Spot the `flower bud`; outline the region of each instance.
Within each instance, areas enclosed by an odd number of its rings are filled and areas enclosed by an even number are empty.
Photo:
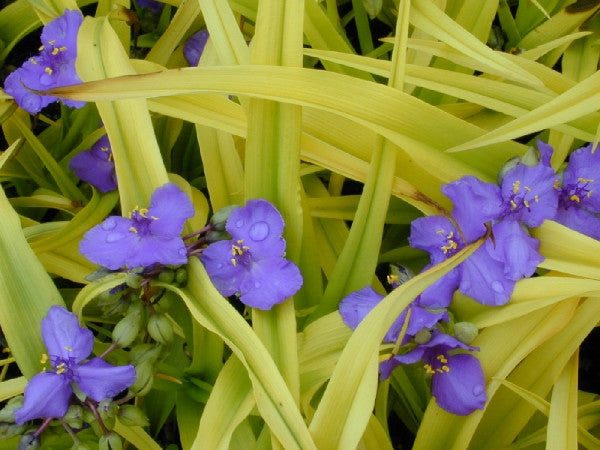
[[[153,384],[154,378],[154,370],[153,366],[149,361],[145,361],[135,367],[136,371],[136,382],[130,387],[130,391],[136,396],[145,396],[151,389]]]
[[[39,438],[32,433],[26,433],[21,439],[18,444],[17,450],[32,450],[40,448],[40,442]]]
[[[144,278],[140,275],[137,274],[133,272],[130,272],[126,274],[125,282],[130,288],[137,289],[141,286],[141,284]]]
[[[114,432],[110,432],[100,437],[98,444],[99,446],[99,450],[122,450],[122,443],[121,439],[118,434]]]
[[[179,268],[178,268],[175,274],[175,281],[178,285],[182,286],[186,284],[187,282],[187,271],[185,268],[181,267]]]
[[[158,276],[158,280],[161,282],[169,284],[172,283],[175,278],[175,274],[173,270],[163,270]]]
[[[156,313],[164,313],[170,310],[174,299],[176,298],[176,295],[170,291],[165,291],[161,298],[153,305]]]
[[[454,332],[457,339],[466,344],[470,344],[478,335],[478,330],[477,326],[472,323],[468,322],[457,322],[454,326]]]
[[[221,209],[214,214],[209,222],[212,224],[214,230],[221,231],[225,230],[226,223],[232,211],[240,207],[239,205],[230,205]]]
[[[0,422],[15,422],[14,415],[15,411],[23,406],[24,398],[22,395],[11,398],[4,407],[0,411]]]
[[[80,429],[83,425],[83,408],[79,405],[70,405],[64,417],[63,415],[63,421],[67,423],[71,428]]]
[[[103,422],[107,429],[113,429],[115,424],[116,416],[119,408],[117,404],[115,404],[113,400],[108,398],[101,401],[98,405],[97,410]]]
[[[216,242],[222,240],[227,240],[231,239],[231,235],[226,231],[211,230],[207,233],[205,237],[208,243],[211,243]]]
[[[5,440],[21,434],[27,429],[27,425],[23,424],[24,425],[18,425],[14,423],[0,423],[0,439]]]
[[[147,361],[152,365],[156,362],[159,357],[162,350],[160,346],[153,344],[148,343],[144,344],[140,344],[133,346],[130,352],[130,362],[136,366],[141,364]]]
[[[173,327],[171,323],[167,317],[163,314],[154,314],[149,318],[147,326],[147,330],[150,336],[156,341],[162,344],[166,344],[173,339]]]
[[[121,347],[127,347],[133,342],[140,332],[145,318],[145,314],[143,306],[138,301],[130,305],[127,312],[127,315],[116,324],[113,330],[112,335],[113,341]]]
[[[423,345],[429,342],[431,338],[432,334],[430,330],[426,328],[422,328],[414,337],[414,341],[418,344]]]
[[[122,424],[126,426],[137,426],[144,427],[149,425],[149,421],[141,409],[134,405],[125,404],[127,405],[122,405],[119,409],[117,417]]]

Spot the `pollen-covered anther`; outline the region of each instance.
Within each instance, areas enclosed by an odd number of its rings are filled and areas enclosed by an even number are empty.
[[[59,53],[59,49],[58,48],[54,48],[51,53],[54,57],[55,56]]]
[[[387,275],[387,283],[391,285],[396,284],[400,283],[398,282],[400,281],[398,276],[393,274],[389,274],[391,275]]]
[[[429,364],[425,364],[424,367],[426,373],[429,374],[434,374],[436,373],[432,366]]]
[[[49,67],[47,67],[43,70],[49,75],[52,75],[53,73],[53,69]]]
[[[575,202],[578,203],[579,203],[581,199],[580,198],[577,194],[572,194],[569,198],[570,200]]]
[[[516,209],[518,205],[516,203],[513,199],[510,200],[511,210],[515,210]]]
[[[535,194],[537,195],[534,195],[534,200],[536,203],[539,202],[539,195]]]
[[[72,352],[73,351],[72,347],[68,346],[63,347],[69,352]]]
[[[527,200],[523,200],[523,203],[526,208],[530,208],[530,204]]]
[[[560,181],[559,179],[555,179],[553,185],[553,189],[557,190],[560,189]]]
[[[137,234],[138,234],[138,230],[135,227],[131,226],[130,228],[129,226],[129,231],[134,233]]]
[[[513,184],[513,193],[516,194],[519,192],[521,182],[518,180],[516,180]]]
[[[67,368],[65,363],[62,363],[56,366],[56,372],[57,374],[61,374],[65,372],[66,372]]]
[[[235,258],[231,258],[231,260],[230,260],[233,266],[237,266],[237,260]]]
[[[443,364],[447,364],[448,362],[447,358],[443,355],[439,355],[435,358]]]
[[[29,57],[29,62],[34,65],[37,65],[37,61],[32,57],[30,59]]]
[[[49,359],[48,355],[45,353],[43,353],[41,357],[40,362],[41,364],[45,364]]]

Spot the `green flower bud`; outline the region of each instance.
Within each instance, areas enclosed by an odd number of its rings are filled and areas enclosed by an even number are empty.
[[[40,443],[39,438],[32,433],[26,433],[21,439],[18,444],[17,450],[32,450],[40,448]]]
[[[119,316],[125,314],[129,306],[130,302],[128,296],[123,296],[118,300],[110,304],[105,305],[101,308],[104,315],[108,317],[113,316]]]
[[[431,338],[432,334],[430,330],[425,328],[423,328],[414,336],[414,340],[417,344],[421,344],[422,345],[428,343]]]
[[[98,405],[97,410],[105,426],[109,429],[113,429],[115,424],[116,416],[119,408],[117,404],[115,404],[113,400],[108,398],[101,401]]]
[[[122,405],[119,409],[117,417],[122,424],[126,426],[137,426],[144,427],[149,425],[149,421],[141,409],[134,405],[127,405]]]
[[[154,309],[156,313],[164,313],[170,310],[174,300],[177,298],[175,294],[170,291],[165,291],[161,298],[154,304]]]
[[[209,243],[216,242],[222,240],[227,240],[231,239],[231,235],[228,232],[224,231],[212,230],[205,235],[206,239]]]
[[[114,432],[110,432],[100,437],[98,444],[99,444],[99,450],[122,450],[122,443],[121,439],[118,434]]]
[[[466,344],[470,344],[476,338],[478,334],[478,330],[477,326],[472,323],[468,322],[459,322],[454,325],[454,333],[457,339]]]
[[[0,439],[6,440],[18,435],[22,434],[26,429],[28,425],[22,424],[24,425],[18,425],[14,423],[0,423]]]
[[[143,277],[135,273],[131,272],[130,272],[126,274],[125,282],[130,288],[136,289],[140,288],[141,284],[143,280]]]
[[[115,343],[122,347],[127,347],[133,342],[140,332],[144,322],[145,314],[143,306],[138,302],[137,302],[130,305],[127,311],[127,315],[117,323],[112,332],[112,338]]]
[[[85,443],[84,443],[80,441],[78,442],[73,444],[73,445],[70,450],[92,450],[92,447],[91,447]]]
[[[187,271],[185,268],[181,267],[179,268],[178,268],[175,274],[175,281],[178,285],[182,286],[186,284],[187,282]]]
[[[130,363],[136,366],[144,362],[148,361],[152,366],[157,361],[161,353],[162,349],[160,345],[152,344],[149,343],[145,344],[140,344],[133,346],[130,352]]]
[[[72,428],[78,429],[82,428],[83,424],[83,419],[84,415],[83,412],[83,408],[79,405],[70,405],[67,412],[63,417],[63,421],[64,421]]]
[[[172,283],[175,277],[175,274],[173,270],[164,270],[159,274],[158,279],[161,282],[169,284]]]
[[[240,207],[239,205],[230,205],[221,209],[214,214],[211,219],[210,222],[215,230],[220,231],[225,230],[226,223],[232,211]]]
[[[163,314],[153,314],[149,319],[147,325],[147,330],[150,336],[156,341],[162,344],[166,344],[173,339],[173,327],[171,323],[167,317]]]
[[[22,395],[19,395],[10,399],[2,410],[0,410],[0,422],[14,422],[14,412],[23,406],[24,398]]]
[[[153,366],[149,361],[145,361],[135,367],[136,371],[136,380],[134,384],[130,387],[130,391],[137,396],[145,396],[151,389],[153,384],[154,378],[154,370]]]

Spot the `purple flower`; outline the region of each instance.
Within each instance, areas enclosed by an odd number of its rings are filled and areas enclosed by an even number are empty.
[[[600,239],[600,219],[597,215],[600,211],[600,197],[596,192],[600,185],[600,152],[597,146],[590,144],[576,150],[570,155],[569,162],[563,174],[557,214],[554,220],[581,233],[588,235],[596,239]]]
[[[400,315],[395,321],[386,334],[383,341],[395,343],[397,341],[407,316],[408,310],[411,313],[405,336],[403,340],[403,344],[407,343],[414,336],[423,329],[428,329],[433,327],[441,320],[449,320],[446,311],[436,312],[429,311],[420,301],[420,298],[416,298]],[[339,311],[345,324],[354,330],[364,318],[385,296],[377,293],[370,285],[346,296],[340,303],[339,307]]]
[[[111,216],[85,234],[79,248],[80,252],[91,261],[113,270],[125,267],[147,267],[155,263],[177,265],[187,263],[187,250],[181,236],[185,221],[194,215],[194,208],[187,195],[174,184],[168,183],[154,191],[149,208],[137,208],[132,211],[129,218],[118,216]]]
[[[183,49],[184,55],[187,61],[190,66],[197,66],[205,46],[208,40],[209,36],[208,30],[200,30],[189,37],[185,44]]]
[[[69,168],[72,169],[79,178],[91,184],[97,188],[102,192],[107,192],[117,189],[117,183],[114,162],[112,156],[112,152],[108,136],[104,135],[88,150],[82,152],[72,158],[69,164]]]
[[[479,349],[466,345],[453,337],[440,332],[434,331],[428,343],[418,345],[414,350],[402,355],[395,355],[388,360],[381,363],[381,379],[387,379],[394,368],[401,364],[410,364],[422,361],[426,373],[432,375],[432,393],[440,407],[451,413],[459,415],[467,415],[478,409],[483,409],[487,400],[484,375],[478,359],[472,355],[463,353],[455,353],[459,349],[473,351]]]
[[[83,15],[78,11],[66,10],[64,14],[48,23],[43,29],[41,35],[42,46],[38,55],[30,58],[18,69],[11,73],[5,80],[4,89],[6,93],[13,96],[15,100],[22,108],[31,113],[37,113],[44,107],[58,99],[57,97],[35,94],[29,90],[45,90],[57,87],[81,83],[75,68],[75,62],[77,54],[77,34],[80,26],[83,21]],[[80,108],[86,103],[82,102],[61,99],[65,105]]]
[[[61,306],[52,306],[41,323],[42,336],[48,352],[43,359],[49,359],[52,368],[36,375],[30,379],[24,393],[25,399],[23,407],[15,411],[15,420],[18,425],[33,419],[49,417],[62,417],[67,411],[73,390],[72,383],[76,384],[83,393],[97,402],[113,397],[133,384],[136,379],[136,371],[132,365],[122,366],[114,366],[97,357],[83,362],[91,353],[95,341],[92,332],[85,328],[80,327],[76,316]]]
[[[296,293],[304,281],[297,266],[283,257],[286,245],[285,241],[282,237],[284,222],[282,216],[272,204],[263,199],[249,200],[245,206],[233,210],[227,220],[225,228],[233,239],[215,242],[204,249],[200,257],[213,283],[222,295],[227,296],[239,293],[242,302],[246,305],[266,311]]]
[[[164,3],[154,0],[137,0],[138,5],[149,9],[154,13],[159,13],[164,7]]]

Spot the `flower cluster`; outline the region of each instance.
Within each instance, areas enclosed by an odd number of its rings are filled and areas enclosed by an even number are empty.
[[[110,143],[107,135],[104,135],[88,150],[83,151],[71,159],[69,166],[80,179],[87,182],[103,192],[108,192],[117,189],[117,182],[114,163]]]
[[[136,370],[132,365],[114,366],[97,357],[87,360],[92,351],[94,340],[92,332],[80,326],[76,316],[61,306],[52,306],[41,323],[42,336],[48,352],[42,358],[42,362],[50,361],[51,369],[38,374],[29,380],[24,393],[25,397],[23,406],[14,412],[17,425],[38,418],[60,418],[66,414],[73,394],[73,384],[88,397],[97,402],[113,397],[133,385],[136,379]]]
[[[59,99],[57,97],[35,94],[32,90],[42,91],[57,87],[81,83],[75,68],[75,62],[77,54],[77,34],[80,26],[83,21],[83,15],[78,11],[66,10],[64,14],[45,25],[41,34],[42,45],[38,55],[30,58],[19,68],[10,74],[6,79],[4,85],[5,92],[13,97],[19,106],[30,113],[36,113],[49,104]],[[68,106],[81,108],[86,103],[69,100],[60,100]]]
[[[112,270],[123,268],[148,267],[154,264],[167,264],[178,265],[187,263],[187,250],[181,235],[185,221],[194,215],[194,208],[187,195],[174,184],[168,183],[153,192],[149,208],[135,208],[127,218],[120,216],[110,216],[101,223],[88,231],[80,243],[79,251],[91,261]]]
[[[200,257],[213,283],[222,295],[227,296],[238,294],[243,304],[266,311],[296,293],[304,281],[297,266],[284,258],[286,243],[282,236],[284,225],[283,217],[272,204],[262,199],[248,201],[246,205],[233,210],[228,217],[225,228],[233,239],[214,242],[202,251]]]

